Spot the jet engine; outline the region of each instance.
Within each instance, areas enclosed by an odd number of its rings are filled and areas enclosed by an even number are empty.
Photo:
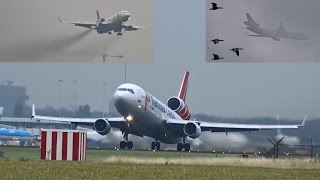
[[[186,135],[194,139],[199,137],[201,134],[201,128],[197,123],[193,122],[188,122],[188,123],[184,125],[183,130],[185,134]]]
[[[181,118],[185,120],[189,120],[191,116],[191,114],[188,108],[188,106],[186,106],[183,100],[178,97],[172,97],[168,99],[167,104],[169,108],[170,108],[178,114]]]
[[[100,134],[101,135],[106,135],[110,132],[111,128],[110,124],[109,123],[106,119],[99,119],[95,121],[93,126],[94,130]]]

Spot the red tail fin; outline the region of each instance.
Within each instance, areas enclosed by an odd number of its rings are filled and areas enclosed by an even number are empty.
[[[189,71],[186,71],[184,75],[184,76],[180,89],[178,97],[184,101],[185,102],[187,92],[188,84]]]
[[[96,10],[97,17],[97,21],[100,21],[100,15],[98,10]]]

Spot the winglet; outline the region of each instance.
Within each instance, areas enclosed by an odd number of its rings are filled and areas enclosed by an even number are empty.
[[[188,84],[189,71],[186,71],[184,75],[184,76],[180,89],[178,97],[184,101],[185,101],[187,92]]]
[[[308,114],[306,114],[302,123],[300,123],[302,124],[297,126],[299,127],[304,127],[308,116]]]
[[[31,119],[32,119],[36,116],[35,111],[35,105],[33,103],[32,108],[32,114]]]

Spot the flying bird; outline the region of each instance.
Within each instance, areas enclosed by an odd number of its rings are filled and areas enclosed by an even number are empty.
[[[224,9],[222,7],[218,7],[216,3],[210,3],[212,4],[212,8],[210,10]]]
[[[243,48],[233,48],[229,50],[235,52],[238,57],[240,54],[240,52],[238,51],[243,50]]]
[[[225,41],[224,40],[216,39],[212,39],[214,40],[210,40],[215,44],[217,44],[221,41]]]
[[[212,60],[216,60],[223,59],[225,58],[218,56],[220,55],[214,54],[212,54],[213,56]]]

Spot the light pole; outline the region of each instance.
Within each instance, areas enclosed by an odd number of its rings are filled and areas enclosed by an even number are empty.
[[[62,93],[62,84],[63,80],[59,80],[60,96],[59,100],[60,98],[60,104],[59,115],[61,118],[62,114],[61,115],[62,111],[61,113],[62,109],[61,103],[62,99],[61,100]]]
[[[103,111],[102,109],[103,115],[103,119],[105,116],[105,96],[106,84],[104,80],[103,83]]]
[[[76,116],[76,109],[77,111],[76,104],[76,82],[77,84],[78,80],[73,80],[74,86],[74,119]]]

